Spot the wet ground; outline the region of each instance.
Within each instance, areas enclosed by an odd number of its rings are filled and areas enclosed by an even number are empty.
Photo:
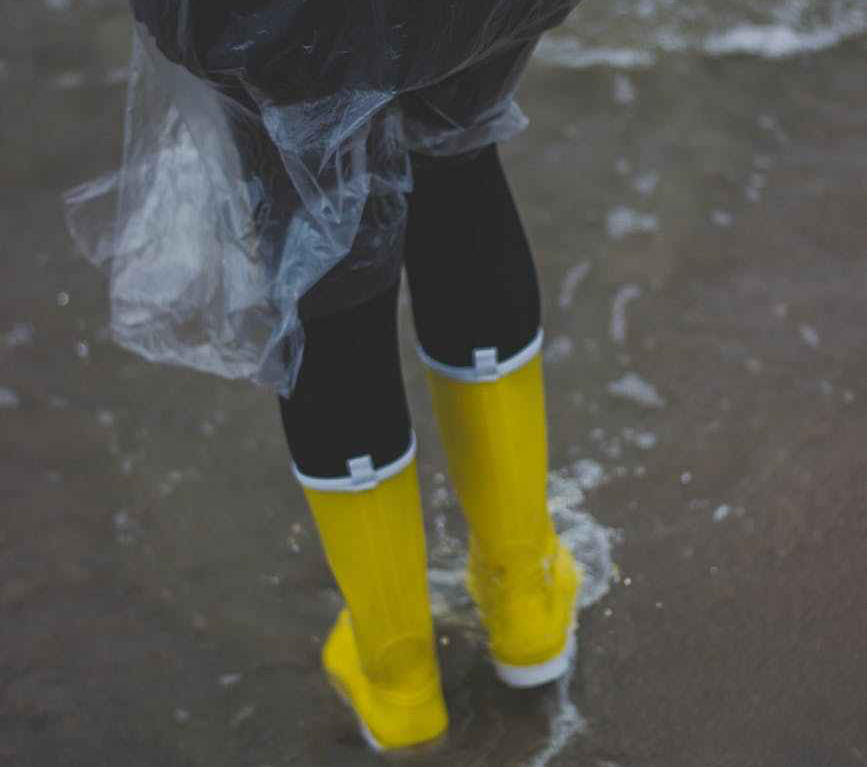
[[[448,485],[407,320],[403,339],[430,530],[432,577],[452,733],[439,751],[410,758],[412,764],[638,767],[712,765],[849,766],[867,765],[867,267],[867,97],[864,86],[867,40],[862,35],[820,51],[781,59],[670,53],[641,69],[570,68],[537,61],[525,81],[522,100],[534,126],[506,149],[511,176],[539,257],[545,300],[553,505],[562,528],[591,573],[591,591],[581,615],[579,664],[565,684],[527,694],[499,687],[457,580],[463,526]],[[263,767],[377,764],[318,670],[318,650],[337,609],[337,597],[288,466],[274,401],[267,393],[194,373],[149,365],[107,343],[105,283],[89,265],[73,256],[62,220],[60,190],[114,166],[119,155],[127,24],[119,3],[6,3],[1,54],[0,376],[0,765],[31,766]]]

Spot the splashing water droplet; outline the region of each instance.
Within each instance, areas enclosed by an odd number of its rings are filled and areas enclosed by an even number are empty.
[[[802,341],[811,348],[818,348],[820,342],[820,338],[816,328],[808,324],[801,324],[799,327],[799,331]]]
[[[641,406],[651,408],[659,408],[664,407],[665,401],[659,394],[655,387],[635,373],[631,372],[625,374],[619,379],[608,384],[607,391],[613,396],[629,400]]]
[[[20,399],[16,391],[7,387],[0,387],[0,409],[13,409],[18,407],[20,403]]]

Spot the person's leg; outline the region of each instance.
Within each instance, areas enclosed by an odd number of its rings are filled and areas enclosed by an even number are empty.
[[[347,475],[347,461],[369,454],[375,468],[381,468],[398,460],[410,450],[413,439],[409,412],[400,367],[397,321],[397,297],[399,288],[397,284],[370,300],[345,311],[304,321],[303,326],[305,339],[303,359],[291,398],[280,398],[282,419],[296,471],[311,477],[335,478]]]
[[[410,197],[405,261],[418,339],[424,352],[438,362],[457,367],[473,365],[473,349],[496,346],[501,360],[510,358],[534,342],[541,326],[540,292],[530,247],[502,168],[495,144],[474,152],[454,157],[430,157],[413,154],[414,190]]]
[[[389,268],[391,253],[373,252],[369,237],[360,237],[348,258],[351,277],[362,277],[346,287],[325,278],[298,303],[306,344],[292,396],[279,402],[295,471],[316,522],[323,548],[346,603],[323,649],[322,665],[355,710],[366,738],[376,747],[390,748],[410,745],[437,737],[447,726],[428,603],[425,540],[415,459],[415,446],[400,369],[396,316],[400,266]],[[300,202],[250,96],[230,83],[223,86],[230,126],[241,157],[242,177],[261,198],[255,212],[259,254],[272,269],[277,267],[292,209]],[[373,217],[390,199],[371,199],[367,212]],[[368,300],[344,301],[353,291]]]
[[[406,253],[406,263],[420,352],[428,368],[433,399],[452,478],[471,530],[469,585],[488,629],[495,664],[501,679],[514,686],[531,686],[549,681],[566,672],[573,648],[572,626],[580,578],[569,552],[557,540],[547,506],[546,491],[548,463],[542,370],[539,289],[530,249],[494,145],[473,154],[455,158],[415,158]]]
[[[443,732],[447,723],[437,664],[427,590],[426,553],[412,431],[400,369],[396,317],[398,284],[383,294],[343,312],[305,322],[305,351],[295,390],[289,400],[281,398],[281,411],[296,473],[312,511],[325,552],[346,604],[323,650],[323,665],[336,685],[354,707],[368,741],[376,748],[399,748],[432,739]]]

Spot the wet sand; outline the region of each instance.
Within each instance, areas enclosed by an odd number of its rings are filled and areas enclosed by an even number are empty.
[[[867,41],[859,38],[821,53],[780,60],[671,54],[646,70],[558,69],[537,62],[525,80],[522,101],[533,127],[503,151],[539,260],[545,293],[546,357],[553,495],[613,544],[614,576],[581,614],[579,663],[567,687],[517,693],[498,686],[460,590],[443,590],[437,626],[453,730],[437,751],[412,756],[412,764],[661,767],[703,765],[867,765],[867,340],[867,216],[867,99],[863,88]],[[290,477],[274,399],[265,391],[140,361],[106,341],[105,283],[72,249],[63,226],[60,191],[118,162],[127,26],[114,1],[63,14],[34,6],[16,13],[2,35],[2,232],[0,332],[0,764],[24,767],[105,765],[262,767],[378,764],[318,670],[318,652],[339,603],[300,495]],[[463,532],[458,509],[442,478],[444,467],[404,306],[404,351],[433,556],[448,560]],[[551,747],[553,722],[569,737]]]

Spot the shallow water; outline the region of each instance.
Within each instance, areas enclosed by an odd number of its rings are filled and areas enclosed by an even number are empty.
[[[589,573],[580,617],[578,666],[563,684],[526,694],[496,684],[462,581],[465,530],[447,481],[405,309],[402,340],[428,518],[432,591],[453,731],[437,752],[412,757],[416,764],[659,766],[704,764],[859,765],[867,764],[867,616],[863,596],[867,534],[867,356],[865,350],[867,115],[864,5],[856,2],[684,4],[670,2],[592,3],[541,47],[524,85],[522,102],[534,126],[504,151],[536,251],[545,292],[546,363],[551,451],[550,498],[558,525]],[[112,167],[118,157],[128,23],[120,2],[70,1],[18,6],[0,37],[3,185],[0,326],[0,765],[378,765],[320,674],[316,655],[339,604],[298,490],[291,481],[275,403],[263,392],[184,371],[153,367],[108,343],[102,278],[73,255],[61,218],[59,191]]]

